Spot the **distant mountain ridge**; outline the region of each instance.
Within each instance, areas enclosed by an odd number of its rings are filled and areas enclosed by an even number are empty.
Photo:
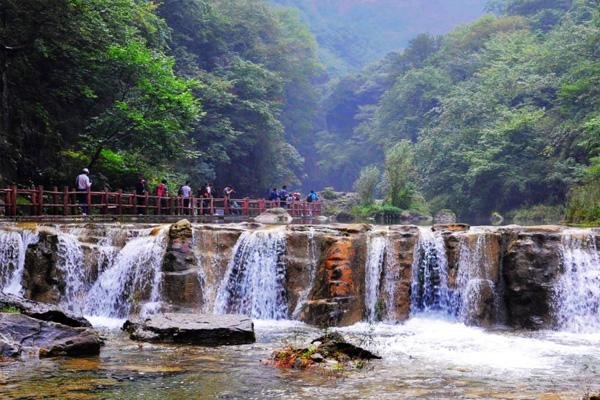
[[[484,14],[484,7],[487,0],[269,0],[273,3],[298,9],[303,18],[310,26],[315,35],[320,46],[320,58],[332,74],[342,74],[360,69],[366,65],[379,59],[388,52],[404,48],[410,39],[421,33],[444,34],[458,25],[470,22]]]

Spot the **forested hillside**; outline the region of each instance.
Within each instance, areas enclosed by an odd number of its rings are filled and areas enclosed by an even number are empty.
[[[414,36],[426,32],[436,35],[445,33],[460,24],[470,22],[483,14],[486,0],[310,0],[270,0],[275,3],[299,9],[303,18],[309,25],[314,33],[319,44],[318,55],[331,75],[339,75],[360,69],[366,65],[382,58],[386,53],[404,48]]]
[[[389,55],[378,64],[341,80],[323,101],[324,117],[323,130],[318,134],[322,183],[337,181],[337,187],[349,189],[363,166],[383,164],[387,150],[401,142],[410,147],[414,163],[410,180],[403,186],[417,199],[424,195],[433,211],[443,207],[458,211],[462,217],[487,216],[493,211],[505,212],[520,209],[555,210],[571,196],[569,216],[574,220],[599,218],[600,118],[600,12],[597,0],[561,1],[503,0],[489,4],[496,15],[488,15],[469,25],[458,28],[441,38],[425,35],[414,38],[404,52]]]
[[[487,3],[488,14],[469,24],[458,26],[443,36],[435,36],[481,13],[481,1],[311,0],[164,0],[159,2],[136,0],[3,0],[0,12],[0,184],[70,186],[81,167],[90,167],[95,188],[130,188],[141,175],[153,184],[166,177],[173,189],[189,178],[196,187],[209,180],[219,187],[234,185],[242,195],[264,195],[271,186],[286,184],[305,189],[331,187],[362,192],[367,210],[374,196],[384,198],[388,210],[415,209],[426,213],[449,207],[463,218],[488,217],[493,212],[567,216],[571,222],[600,221],[600,6],[598,0],[492,0]],[[364,68],[341,76],[335,74],[367,64]],[[379,56],[405,44],[405,49]]]
[[[197,185],[206,180],[216,181],[217,185],[235,184],[244,193],[263,193],[274,182],[298,183],[304,162],[299,152],[310,136],[312,114],[316,99],[312,79],[320,70],[315,55],[315,40],[293,12],[271,8],[263,0],[167,0],[155,3],[135,0],[8,0],[2,2],[0,47],[2,84],[1,181],[23,184],[72,184],[74,174],[85,165],[93,171],[95,186],[130,187],[140,175],[155,182],[165,177],[175,185],[190,177]]]

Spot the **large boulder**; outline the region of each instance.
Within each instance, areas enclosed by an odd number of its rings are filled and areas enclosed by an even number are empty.
[[[434,223],[437,224],[454,224],[457,222],[457,218],[455,213],[451,210],[447,209],[442,209],[437,212],[434,217]]]
[[[163,275],[162,287],[164,300],[170,304],[191,306],[199,303],[202,298],[202,294],[200,282],[198,278],[198,261],[193,249],[194,243],[192,225],[188,220],[184,219],[170,226],[169,230],[167,247],[162,265]]]
[[[25,267],[22,282],[25,297],[37,301],[56,304],[59,302],[61,294],[60,286],[62,281],[62,275],[57,267],[59,261],[58,256],[58,248],[59,244],[58,233],[49,229],[44,229],[39,231],[39,239],[37,243],[29,246],[26,252]]]
[[[554,323],[552,313],[553,292],[554,284],[560,272],[561,266],[561,235],[547,229],[540,229],[532,230],[528,229],[517,233],[508,234],[508,242],[503,259],[503,271],[505,283],[505,299],[509,323],[515,327],[535,329],[541,329],[551,327]]]
[[[86,356],[99,354],[100,348],[104,343],[98,334],[90,328],[72,327],[57,323],[38,320],[22,314],[14,313],[0,313],[0,356],[7,357],[17,357],[25,350],[35,349],[40,357],[63,356]]]
[[[344,326],[353,324],[363,319],[364,299],[364,265],[366,250],[366,242],[365,235],[334,236],[332,235],[324,240],[323,245],[326,249],[318,265],[315,280],[304,309],[300,315],[300,320],[310,324],[326,327],[331,326]]]
[[[63,310],[54,305],[42,303],[24,299],[16,296],[0,293],[0,310],[12,309],[20,313],[36,319],[50,322],[54,322],[73,327],[91,327],[91,324],[84,318]]]
[[[211,315],[176,313],[166,313],[152,316],[143,320],[127,320],[122,328],[130,334],[130,339],[142,341],[165,343],[177,343],[207,346],[236,345],[252,343],[256,342],[253,323],[250,318],[239,315]]]
[[[265,211],[255,218],[254,221],[263,224],[287,224],[291,223],[293,219],[287,211],[283,208],[273,208]]]

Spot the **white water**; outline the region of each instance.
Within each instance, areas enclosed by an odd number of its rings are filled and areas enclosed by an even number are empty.
[[[239,238],[233,250],[233,256],[228,265],[227,271],[218,291],[214,310],[215,314],[233,313],[244,314],[254,318],[269,319],[284,319],[288,317],[287,302],[284,285],[286,272],[283,258],[285,251],[285,231],[279,228],[270,230],[245,231]]]
[[[460,321],[472,323],[477,323],[480,316],[476,314],[485,307],[484,303],[490,299],[485,297],[490,295],[490,290],[494,306],[500,302],[497,298],[498,267],[499,269],[498,261],[491,258],[488,251],[490,236],[482,232],[477,235],[474,248],[472,248],[472,244],[468,235],[464,235],[461,239],[458,267],[456,295],[451,304],[451,313],[458,316]]]
[[[101,274],[90,290],[86,300],[84,311],[86,315],[121,318],[127,317],[133,310],[136,305],[142,305],[142,313],[152,313],[160,306],[160,285],[162,278],[161,270],[163,257],[166,250],[166,231],[162,230],[158,235],[151,235],[151,231],[147,230],[138,237],[131,240],[118,252],[112,266]]]
[[[69,310],[76,313],[81,313],[87,292],[86,277],[83,251],[79,242],[76,237],[71,234],[63,233],[58,236],[58,241],[57,268],[62,274],[62,278],[64,285],[63,292],[61,298],[60,305]]]
[[[367,321],[372,322],[381,319],[381,310],[382,306],[379,302],[380,289],[384,265],[387,246],[387,237],[381,236],[368,236],[367,256],[365,268],[365,306],[367,314]]]
[[[575,332],[587,332],[596,333],[600,332],[600,254],[594,236],[587,231],[573,231],[564,233],[562,240],[562,261],[564,270],[557,283],[555,297],[555,307],[558,326],[564,330]]]
[[[29,230],[24,230],[19,232],[0,231],[0,291],[10,294],[17,295],[21,293],[22,287],[21,283],[24,270],[26,251],[28,246],[37,242],[38,236],[36,232]]]
[[[307,301],[315,282],[317,269],[317,256],[316,252],[315,229],[311,226],[308,231],[307,252],[309,261],[308,270],[308,284],[305,289],[301,292],[295,308],[292,314],[292,318],[297,319],[300,315]]]
[[[411,299],[411,315],[421,312],[430,312],[435,311],[445,313],[450,313],[450,294],[448,286],[448,277],[447,273],[448,265],[444,241],[440,232],[434,232],[429,228],[420,228],[420,233],[417,248],[417,253],[415,257],[412,270]]]

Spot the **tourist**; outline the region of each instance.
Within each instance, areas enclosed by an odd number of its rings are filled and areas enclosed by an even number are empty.
[[[281,190],[282,191],[279,191],[278,195],[280,202],[280,207],[282,208],[286,208],[287,206],[287,199],[288,195],[287,191],[287,187],[288,186],[284,185]]]
[[[212,189],[211,185],[207,182],[199,191],[199,196],[202,200],[201,199],[202,214],[205,215],[210,215],[210,209],[212,194]]]
[[[189,214],[190,205],[190,201],[192,190],[190,186],[190,182],[186,181],[185,185],[183,185],[180,189],[180,196],[182,197],[183,201],[183,211],[185,215]]]
[[[274,201],[275,202],[279,200],[279,197],[277,188],[273,188],[270,193],[269,196],[268,200],[270,201]]]
[[[89,177],[89,172],[88,168],[83,168],[82,172],[76,178],[77,200],[80,206],[81,211],[83,216],[87,216],[89,209],[87,201],[87,193],[91,188],[92,183]]]
[[[158,198],[157,205],[162,211],[166,213],[167,209],[167,204],[168,190],[167,183],[166,179],[163,179],[160,184],[156,187],[156,192],[155,190],[156,195]]]
[[[315,202],[319,200],[318,194],[313,190],[310,190],[310,191],[307,197],[306,201],[309,203]]]
[[[144,178],[140,178],[136,185],[135,191],[136,189],[137,205],[138,205],[137,212],[141,216],[144,212],[145,214],[145,209],[140,206],[145,205],[145,199],[148,192],[148,190],[146,182]]]

